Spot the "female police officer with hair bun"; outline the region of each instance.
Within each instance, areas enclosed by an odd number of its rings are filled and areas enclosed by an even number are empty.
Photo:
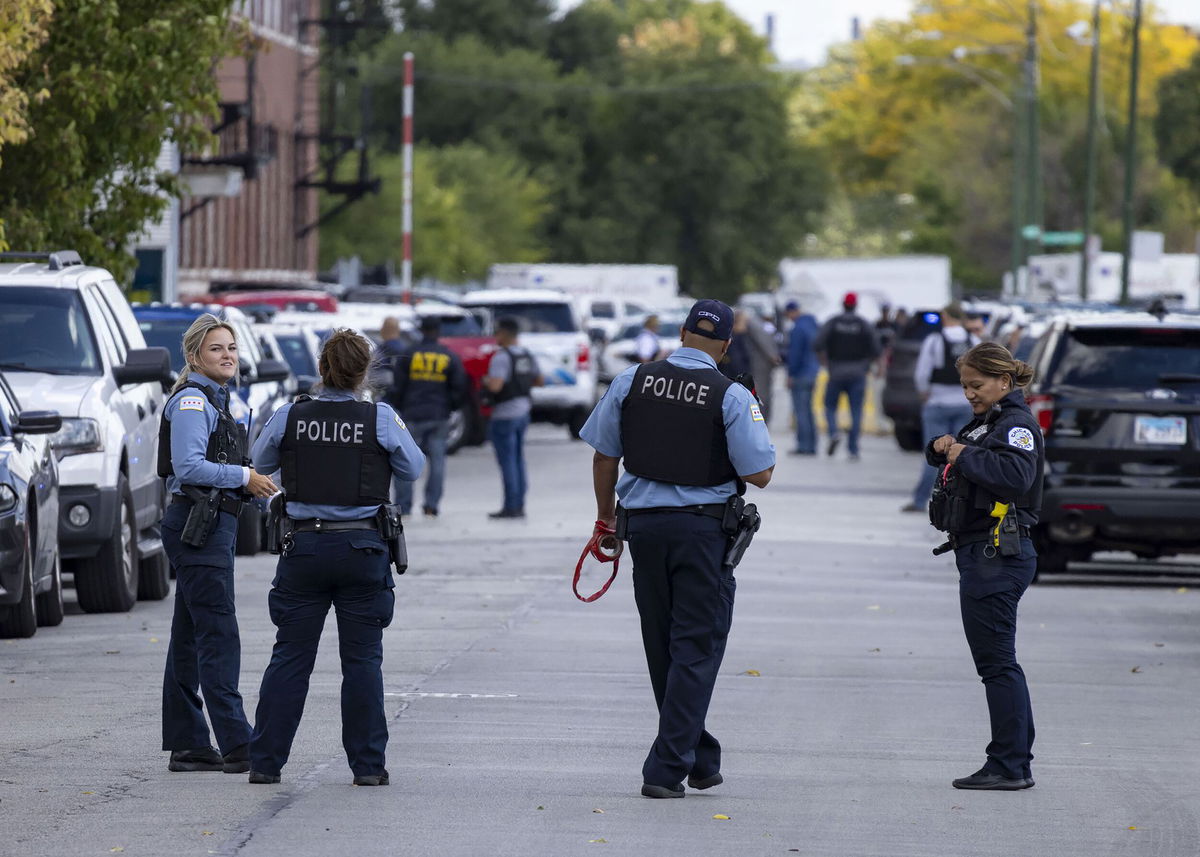
[[[237,342],[232,326],[205,312],[185,332],[182,345],[186,365],[164,407],[159,439],[158,470],[166,479],[171,500],[161,523],[163,543],[176,577],[176,597],[163,686],[163,749],[171,752],[169,770],[176,772],[213,771],[240,773],[248,770],[247,743],[251,734],[238,688],[240,669],[240,643],[234,603],[234,550],[242,492],[266,498],[277,490],[270,479],[243,465],[246,453],[244,429],[236,424],[228,409],[230,393],[226,386],[238,371]],[[210,746],[209,728],[202,713],[201,688],[221,752]]]
[[[411,481],[419,477],[426,459],[394,410],[387,404],[359,400],[372,358],[371,344],[359,334],[341,328],[326,341],[318,361],[323,391],[314,399],[303,397],[277,411],[254,446],[253,461],[264,473],[281,469],[289,530],[269,597],[270,615],[278,630],[272,657],[263,678],[250,750],[250,783],[278,783],[299,724],[323,626],[331,603],[336,612],[343,679],[341,693],[343,743],[356,786],[389,785],[384,755],[388,736],[382,682],[382,630],[390,624],[395,606],[388,548],[377,526],[377,511],[388,502],[392,476]]]
[[[960,604],[964,630],[977,670],[985,686],[991,724],[991,737],[984,766],[977,773],[952,781],[955,788],[968,789],[1019,790],[1034,786],[1030,767],[1035,730],[1026,679],[1015,653],[1017,603],[1034,577],[1037,559],[1028,531],[1038,520],[1041,502],[1044,459],[1043,437],[1021,391],[1033,380],[1033,370],[996,342],[975,346],[957,361],[962,388],[975,416],[955,437],[947,435],[932,440],[925,452],[929,463],[943,469],[929,508],[933,525],[948,531],[960,576]]]

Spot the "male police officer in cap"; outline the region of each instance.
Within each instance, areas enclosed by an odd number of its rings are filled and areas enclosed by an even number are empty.
[[[718,300],[699,300],[692,308],[680,332],[682,345],[666,359],[629,368],[617,376],[580,433],[594,449],[593,476],[598,518],[614,525],[616,491],[634,564],[633,581],[652,686],[659,711],[659,732],[644,763],[642,795],[655,798],[684,797],[683,781],[700,790],[721,783],[719,743],[703,726],[731,623],[735,584],[732,569],[723,562],[731,539],[723,525],[727,503],[749,483],[761,488],[770,482],[776,456],[759,406],[750,390],[720,375],[716,364],[730,346],[734,312]],[[625,473],[618,478],[618,462],[624,457]]]

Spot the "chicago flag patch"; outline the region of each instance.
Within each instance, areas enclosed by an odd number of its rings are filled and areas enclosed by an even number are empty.
[[[1021,427],[1016,427],[1011,429],[1008,435],[1008,444],[1026,451],[1032,451],[1036,448],[1032,433],[1029,429]]]
[[[191,410],[204,411],[204,398],[201,396],[185,396],[180,398],[178,408],[180,411],[185,410]]]

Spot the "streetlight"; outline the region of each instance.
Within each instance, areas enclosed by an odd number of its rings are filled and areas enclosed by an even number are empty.
[[[1092,232],[1095,200],[1096,146],[1096,130],[1099,95],[1099,80],[1098,76],[1100,41],[1100,10],[1101,0],[1094,0],[1091,30],[1091,50],[1089,76],[1087,130],[1086,135],[1085,190],[1083,225],[1084,240],[1080,253],[1080,299],[1087,301],[1089,292],[1089,246]],[[1067,30],[1070,36],[1078,41],[1082,40],[1086,23],[1080,21]]]
[[[1141,0],[1134,0],[1133,15],[1130,82],[1128,110],[1127,137],[1125,155],[1125,175],[1123,201],[1123,251],[1121,277],[1120,304],[1127,304],[1129,296],[1129,283],[1133,230],[1133,200],[1136,147],[1137,106],[1140,51]]]

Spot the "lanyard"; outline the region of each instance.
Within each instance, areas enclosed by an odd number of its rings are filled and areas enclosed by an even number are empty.
[[[603,521],[597,520],[591,537],[585,546],[575,568],[572,586],[575,596],[581,601],[587,603],[593,602],[605,594],[617,576],[620,556],[623,552],[623,543],[615,538],[615,530],[608,526]],[[589,554],[601,563],[612,563],[613,567],[611,575],[599,590],[589,596],[582,596],[578,589],[583,565]]]

